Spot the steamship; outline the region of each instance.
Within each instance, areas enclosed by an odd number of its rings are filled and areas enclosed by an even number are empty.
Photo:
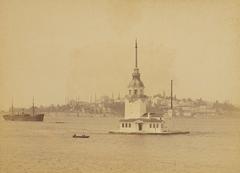
[[[35,111],[34,101],[33,99],[32,114],[27,114],[23,112],[20,114],[15,114],[14,111],[13,105],[12,103],[11,114],[3,115],[4,120],[11,121],[43,121],[44,117],[44,114],[36,114]]]

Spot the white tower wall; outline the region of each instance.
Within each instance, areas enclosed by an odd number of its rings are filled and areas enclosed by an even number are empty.
[[[140,118],[145,112],[146,114],[146,103],[144,99],[139,99],[138,97],[138,99],[134,101],[129,101],[127,98],[125,101],[125,119],[136,118]]]

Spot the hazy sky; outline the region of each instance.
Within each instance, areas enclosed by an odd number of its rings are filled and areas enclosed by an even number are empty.
[[[120,93],[123,97],[127,92],[127,85],[130,80],[134,65],[134,40],[138,38],[139,50],[139,65],[141,76],[146,88],[145,93],[150,95],[165,91],[169,94],[170,80],[174,79],[174,93],[179,97],[203,98],[209,100],[229,101],[240,105],[240,1],[232,0],[152,0],[145,1],[135,0],[97,0],[93,1],[83,0],[0,0],[0,109],[7,109],[11,104],[11,98],[14,97],[14,106],[31,106],[32,96],[35,96],[37,105],[64,103],[66,96],[74,98],[78,95],[81,100],[89,100],[89,96],[96,92],[97,96],[104,95],[112,95],[112,91],[116,97]]]

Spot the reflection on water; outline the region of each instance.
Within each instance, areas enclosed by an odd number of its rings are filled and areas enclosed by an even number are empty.
[[[106,133],[110,130],[118,129],[118,118],[111,118],[107,117],[101,118],[93,118],[68,116],[60,115],[56,116],[52,115],[47,115],[44,122],[8,122],[0,119],[0,172],[9,173],[83,173],[93,173],[98,172],[102,173],[113,172],[120,173],[124,172],[153,173],[158,172],[171,173],[175,172],[188,173],[196,173],[229,172],[236,173],[240,172],[240,118],[218,119],[175,119],[173,128],[184,130],[190,130],[191,134],[187,135],[165,136],[111,135]],[[91,137],[88,139],[80,139],[72,138],[73,133],[81,133],[83,131]]]

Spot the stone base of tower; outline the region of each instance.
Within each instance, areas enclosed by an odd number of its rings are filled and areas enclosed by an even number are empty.
[[[188,131],[174,131],[158,132],[151,133],[147,132],[130,132],[114,131],[109,131],[110,134],[116,134],[131,135],[177,135],[190,134],[190,132]]]
[[[139,99],[132,101],[128,99],[126,99],[125,102],[125,114],[124,118],[126,119],[139,118],[148,111],[146,109],[146,104],[145,100],[141,99]]]
[[[139,135],[172,135],[183,134],[187,134],[190,132],[188,131],[170,131],[165,127],[164,123],[165,122],[160,119],[156,118],[138,118],[134,119],[121,119],[119,123],[120,129],[116,131],[109,131],[110,134],[120,134]]]

